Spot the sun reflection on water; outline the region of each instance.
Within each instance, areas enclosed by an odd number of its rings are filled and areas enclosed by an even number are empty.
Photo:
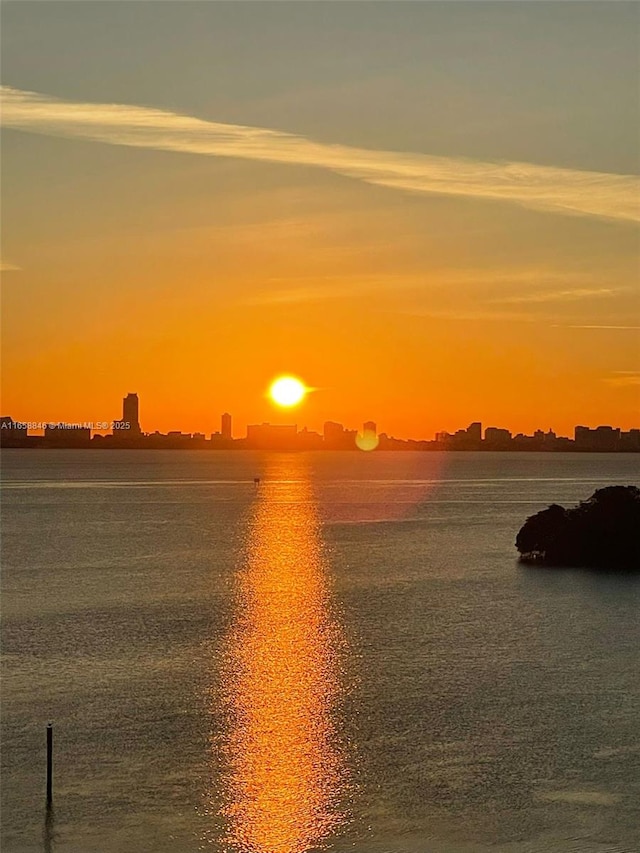
[[[339,666],[340,631],[331,614],[318,514],[302,459],[293,457],[264,474],[249,527],[245,562],[238,578],[238,595],[235,622],[230,638],[225,681],[228,727],[222,752],[227,771],[223,813],[227,827],[224,840],[229,850],[241,853],[302,853],[321,844],[343,821],[340,804],[345,777],[333,716],[340,689]]]

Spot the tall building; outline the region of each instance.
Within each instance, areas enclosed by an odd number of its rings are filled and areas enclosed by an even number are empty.
[[[473,422],[467,427],[466,432],[467,437],[472,440],[479,443],[482,439],[482,426],[481,422]]]
[[[377,433],[377,427],[376,423],[372,421],[368,421],[363,424],[363,434],[371,433],[375,436]]]
[[[139,401],[137,393],[128,393],[123,400],[123,414],[122,421],[129,424],[128,433],[132,435],[139,435],[141,431],[139,420]]]
[[[228,413],[224,413],[221,417],[221,435],[223,439],[228,440],[232,439],[232,416]]]

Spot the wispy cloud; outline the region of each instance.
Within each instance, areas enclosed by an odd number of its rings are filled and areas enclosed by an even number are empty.
[[[317,285],[289,288],[261,292],[248,297],[244,300],[244,304],[251,305],[277,305],[313,302],[336,298],[343,298],[352,293],[352,289],[346,290],[344,286],[334,285],[317,284]]]
[[[539,322],[539,318],[535,318],[525,312],[519,312],[494,310],[456,309],[432,309],[426,310],[415,309],[401,312],[410,316],[431,319],[458,322],[487,322],[530,323]]]
[[[6,127],[48,135],[85,139],[113,144],[212,156],[223,156],[322,168],[372,184],[418,193],[450,195],[504,201],[543,211],[640,222],[640,180],[635,176],[582,171],[515,162],[485,162],[468,159],[374,150],[316,142],[301,136],[275,130],[207,121],[171,112],[131,105],[70,102],[10,87],[2,87],[3,106],[2,123]]]
[[[346,274],[318,276],[307,279],[296,276],[295,281],[291,278],[280,279],[272,278],[268,281],[269,289],[251,295],[245,300],[245,304],[258,305],[313,302],[327,300],[360,297],[375,293],[406,291],[424,289],[428,276],[412,276],[389,274]]]
[[[559,328],[584,329],[589,330],[613,330],[636,331],[640,331],[640,326],[636,325],[614,325],[592,324],[554,324],[554,327]]]
[[[0,272],[21,271],[21,267],[11,263],[0,261]]]
[[[571,301],[594,297],[598,298],[611,296],[623,291],[623,288],[575,288],[560,290],[550,291],[503,297],[492,301],[500,304],[541,303],[563,301]]]
[[[613,376],[607,377],[603,380],[608,384],[618,387],[636,386],[640,386],[640,371],[615,371]]]
[[[548,284],[555,282],[583,282],[591,280],[591,276],[585,273],[563,272],[539,268],[500,269],[496,270],[476,269],[435,268],[418,275],[395,272],[357,274],[349,273],[306,277],[297,275],[286,278],[272,278],[268,280],[269,289],[253,294],[245,300],[246,304],[271,304],[296,303],[363,296],[372,293],[382,294],[403,292],[428,293],[433,297],[435,290],[443,293],[454,288],[459,295],[461,288],[473,295],[473,290],[509,286],[527,286],[544,282]],[[565,299],[578,299],[584,296],[598,296],[614,294],[623,289],[583,288],[485,300],[485,304],[491,306],[504,303],[544,302]],[[492,309],[492,316],[496,316],[496,310]]]

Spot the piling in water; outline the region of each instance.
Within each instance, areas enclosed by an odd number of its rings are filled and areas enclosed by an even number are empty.
[[[46,730],[47,756],[46,783],[46,800],[47,808],[50,808],[52,804],[52,777],[53,755],[53,731],[52,724],[48,722]]]

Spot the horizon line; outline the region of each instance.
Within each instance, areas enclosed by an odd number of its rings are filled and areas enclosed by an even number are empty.
[[[338,421],[324,420],[322,432],[310,429],[305,425],[299,427],[298,423],[272,423],[267,421],[246,424],[247,434],[250,427],[272,427],[296,430],[295,435],[309,435],[323,437],[326,425],[338,426],[348,435],[360,435],[371,430],[364,430],[365,425],[372,424],[376,427],[375,435],[397,441],[408,442],[439,442],[438,436],[454,437],[477,425],[480,429],[481,438],[476,440],[485,441],[486,429],[507,432],[514,438],[518,436],[533,437],[540,431],[545,435],[553,434],[556,438],[569,438],[558,434],[551,425],[546,431],[539,427],[530,434],[495,425],[484,426],[483,421],[473,421],[465,428],[460,428],[452,432],[442,429],[435,430],[433,439],[425,438],[401,438],[386,432],[377,432],[377,421],[363,421],[361,432],[358,428],[353,429]],[[94,422],[84,421],[59,421],[52,420],[35,422],[15,420],[9,415],[0,416],[0,431],[5,432],[9,429],[24,430],[34,430],[38,434],[43,433],[45,428],[59,429],[71,432],[78,430],[89,430],[93,435],[105,437],[118,434],[126,439],[128,430],[115,428],[114,423],[125,423],[117,418],[113,420],[110,427],[104,426],[95,427]],[[146,438],[156,436],[201,437],[208,441],[214,437],[219,437],[233,442],[247,440],[248,434],[239,437],[225,436],[219,431],[203,432],[199,430],[188,432],[173,430],[163,433],[158,430],[145,431],[138,425],[139,432],[134,429],[129,435],[130,438]],[[626,429],[611,424],[599,423],[595,426],[588,426],[584,423],[576,423],[573,427],[574,431],[581,428],[593,431],[600,429],[611,429],[626,432],[640,430],[640,425]]]

